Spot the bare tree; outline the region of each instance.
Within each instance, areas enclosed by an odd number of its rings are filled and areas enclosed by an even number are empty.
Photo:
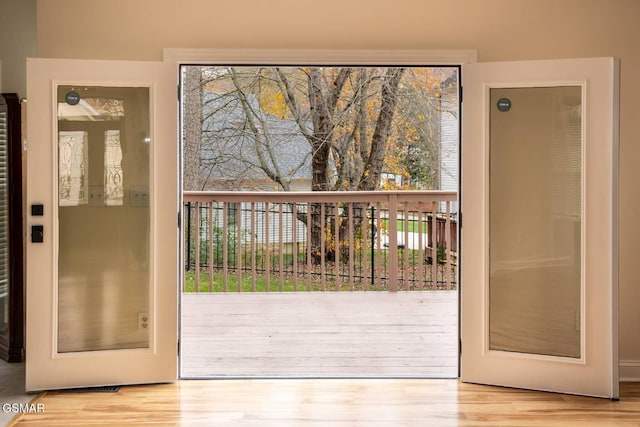
[[[258,171],[266,181],[285,191],[290,191],[300,171],[309,171],[312,191],[359,190],[374,190],[379,188],[390,140],[394,138],[393,147],[405,157],[394,163],[405,170],[423,167],[425,163],[411,164],[416,154],[437,158],[431,144],[435,139],[429,119],[420,124],[405,117],[403,122],[395,120],[399,110],[403,116],[420,116],[419,110],[429,102],[399,101],[399,94],[406,91],[416,95],[420,88],[403,80],[407,69],[400,67],[219,67],[208,69],[193,67],[192,84],[185,84],[185,119],[191,102],[195,103],[200,95],[200,122],[196,119],[185,121],[185,182],[195,182],[187,173],[198,171],[201,186],[206,185],[207,176],[226,167],[228,177],[235,182]],[[320,206],[311,206],[310,241],[314,263],[320,262],[322,256],[332,259],[336,256],[330,248],[324,255],[320,250],[320,234],[326,227],[321,223]],[[292,157],[293,147],[299,147],[301,138],[308,143],[304,152]],[[190,146],[191,134],[195,138],[198,128],[201,136],[200,148]],[[419,137],[408,138],[402,126],[412,126]],[[348,226],[345,222],[339,226],[342,242]],[[306,213],[300,213],[298,220],[308,222]],[[326,208],[333,212],[344,207],[334,206]],[[335,215],[324,215],[330,221],[335,221]],[[231,146],[235,147],[234,155],[229,155]],[[355,209],[367,209],[364,204]],[[289,162],[281,161],[289,155]]]
[[[375,190],[378,186],[384,161],[386,145],[390,133],[397,101],[397,92],[404,68],[386,68],[373,71],[366,68],[356,68],[344,67],[328,71],[318,67],[294,70],[288,73],[277,67],[268,73],[259,70],[253,83],[262,78],[275,83],[282,94],[290,115],[298,126],[300,132],[309,142],[311,154],[311,190],[316,191],[343,190]],[[262,170],[274,181],[287,189],[270,147],[268,130],[264,128],[264,120],[259,120],[245,92],[235,69],[231,68],[230,73],[237,95],[247,119],[247,124],[256,142],[256,149]],[[323,255],[320,249],[320,234],[325,228],[321,221],[320,206],[312,205],[310,232],[311,251],[314,262],[318,263]],[[344,222],[339,228],[342,238],[347,233],[348,225]],[[325,255],[329,259],[335,259],[335,250],[329,249]],[[301,213],[298,219],[306,223],[308,217]],[[331,221],[335,221],[335,215],[328,215]],[[372,112],[375,118],[371,121],[369,117]],[[356,209],[363,209],[367,206],[357,206]],[[329,209],[341,209],[336,205]],[[352,225],[357,229],[360,223]]]

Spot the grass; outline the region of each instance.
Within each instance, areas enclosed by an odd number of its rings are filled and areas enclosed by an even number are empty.
[[[409,220],[407,226],[408,224],[408,232],[417,233],[427,233],[427,226],[424,222],[420,231],[420,222],[413,220]],[[405,222],[402,220],[397,220],[397,232],[405,232]],[[389,230],[389,219],[382,219],[384,229]]]
[[[241,292],[259,292],[350,291],[383,291],[388,290],[387,279],[376,279],[376,284],[372,284],[370,275],[363,273],[365,277],[354,277],[352,284],[347,277],[341,276],[339,282],[339,289],[337,289],[334,270],[332,264],[326,264],[325,269],[325,283],[323,289],[320,272],[314,270],[309,284],[309,276],[302,265],[297,275],[298,281],[294,284],[292,271],[285,272],[282,278],[282,284],[278,273],[274,271],[270,273],[268,288],[265,273],[260,271],[256,273],[254,286],[250,271],[243,271],[241,278]],[[434,289],[433,281],[438,280],[438,284],[434,288],[439,288],[444,273],[443,266],[438,267],[438,273],[431,273],[433,266],[423,263],[418,265],[414,251],[410,251],[409,267],[406,271],[413,282],[411,287],[415,286],[419,289]],[[234,292],[238,292],[238,278],[235,269],[230,269],[227,275],[227,285],[225,291],[222,271],[216,269],[213,273],[213,289],[210,289],[210,271],[202,269],[199,275],[199,292]],[[191,269],[185,272],[185,287],[184,292],[196,292],[195,270]],[[416,281],[418,267],[425,268],[420,283]],[[383,270],[386,271],[388,257],[382,257]],[[400,269],[404,269],[404,256],[399,256]],[[404,283],[401,277],[400,282]]]
[[[269,277],[269,290],[266,286],[267,282],[264,274],[257,274],[255,282],[255,291],[252,288],[252,283],[250,271],[242,274],[241,287],[241,292],[284,292],[309,291],[309,282],[307,274],[303,272],[298,273],[297,290],[291,277],[283,277],[282,290],[280,287],[280,277],[273,273]],[[185,292],[195,292],[195,272],[190,270],[185,273]],[[205,271],[201,271],[199,279],[200,285],[199,292],[210,292],[209,273]],[[223,273],[214,271],[213,292],[224,292]],[[234,272],[227,275],[227,292],[238,292],[238,287],[237,274]],[[311,281],[311,291],[323,291],[321,280],[314,275]],[[325,291],[332,291],[336,290],[336,283],[329,275],[325,282]],[[349,291],[350,283],[340,283],[340,291]],[[355,282],[354,285],[354,290],[363,290],[363,284]],[[370,285],[367,289],[374,290]]]

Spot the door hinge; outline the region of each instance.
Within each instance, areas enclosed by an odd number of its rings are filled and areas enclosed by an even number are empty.
[[[177,346],[177,356],[180,356],[180,342],[178,339]]]
[[[181,214],[182,213],[178,212],[177,217],[177,222],[178,228],[181,228]]]

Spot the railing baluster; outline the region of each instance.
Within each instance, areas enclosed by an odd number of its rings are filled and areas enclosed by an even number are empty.
[[[450,244],[450,234],[449,232],[451,224],[450,217],[450,202],[448,201],[445,203],[446,205],[445,232],[444,231],[445,247],[445,281],[447,290],[451,289],[451,282],[450,277],[451,273]]]
[[[307,202],[307,221],[305,226],[306,230],[306,249],[307,253],[306,262],[307,267],[308,287],[308,292],[312,291],[312,262],[311,239],[311,225],[312,221],[311,216],[311,202]]]
[[[279,239],[279,291],[283,293],[284,287],[283,288],[284,281],[284,236],[283,207],[283,203],[279,203]]]
[[[251,246],[251,270],[252,274],[251,285],[252,292],[255,292],[256,288],[256,242],[257,238],[256,229],[256,206],[255,202],[251,202],[251,218],[250,222],[251,232],[250,242]]]
[[[189,270],[187,263],[186,252],[188,234],[185,229],[189,226],[187,224],[186,228],[183,224],[183,228],[179,231],[181,232],[180,237],[182,242],[181,249],[182,274],[181,278],[183,282],[180,284],[182,292],[187,292],[186,286],[187,282],[187,273]],[[188,215],[186,215],[186,211],[190,203],[183,201],[182,208],[182,220],[184,224],[184,217]]]
[[[388,215],[389,219],[389,288],[390,292],[398,292],[398,250],[397,233],[398,211],[398,199],[396,194],[389,194],[389,211]]]
[[[348,203],[348,241],[349,257],[348,261],[349,269],[349,290],[352,291],[354,290],[354,250],[355,242],[353,225],[354,211],[353,207],[353,203]]]
[[[426,254],[425,248],[423,246],[423,231],[422,208],[422,204],[418,205],[416,210],[417,220],[418,241],[417,256],[417,262],[419,290],[424,290],[424,269]]]
[[[376,284],[376,288],[379,292],[382,287],[382,277],[381,273],[382,257],[382,251],[381,238],[382,232],[381,209],[381,203],[377,202],[376,219],[375,221],[377,230],[376,237],[376,251],[377,255],[375,262]]]
[[[373,282],[374,274],[371,267],[373,259],[368,261],[368,257],[370,253],[367,242],[371,235],[371,250],[374,250],[374,236],[369,232],[368,227],[371,226],[371,230],[373,230],[374,219],[372,214],[371,223],[369,222],[365,205],[360,206],[360,214],[362,219],[361,224],[361,249],[360,253],[361,265],[361,275],[360,273],[362,289],[365,291],[369,291],[369,284]],[[371,278],[368,281],[367,274],[371,274]]]
[[[195,213],[194,217],[195,225],[195,240],[194,257],[195,255],[194,269],[195,291],[199,293],[200,281],[199,282],[200,274],[200,230],[200,202],[195,202]]]
[[[228,289],[228,226],[228,202],[222,202],[223,217],[222,222],[223,222],[222,227],[223,253],[223,288],[226,293]]]
[[[410,213],[409,208],[409,203],[405,201],[404,206],[403,218],[404,232],[404,243],[403,248],[404,261],[402,270],[404,282],[405,290],[409,290],[410,283],[408,270],[410,269],[409,256],[410,249],[409,232],[409,217]]]
[[[214,202],[207,202],[208,216],[208,223],[209,229],[208,238],[209,242],[208,249],[208,259],[207,257],[209,276],[209,292],[214,292],[214,286],[215,282],[214,277],[214,235]]]
[[[192,246],[191,237],[191,216],[192,202],[186,202],[182,201],[186,208],[184,223],[185,225],[182,231],[184,240],[183,255],[184,267],[183,280],[183,288],[186,293],[187,290],[187,273],[191,268],[191,244]]]
[[[264,239],[265,265],[265,289],[268,293],[270,290],[270,272],[271,268],[270,249],[270,221],[269,202],[265,202],[265,206],[264,213],[265,216],[264,221],[265,226],[264,233]]]
[[[340,292],[341,288],[341,284],[340,271],[339,269],[341,260],[340,239],[340,222],[339,203],[334,203],[334,232],[334,280],[335,290]]]
[[[297,211],[297,201],[291,205],[292,207],[292,251],[293,287],[294,292],[297,291],[298,260],[298,236],[297,232],[298,228]]]
[[[432,246],[431,250],[432,262],[432,275],[434,278],[434,289],[437,289],[438,283],[438,258],[437,237],[438,233],[437,226],[437,202],[431,202],[431,227],[432,233],[430,237]]]
[[[242,291],[242,229],[242,202],[235,203],[236,211],[236,253],[237,284],[237,288],[238,292]]]
[[[325,270],[326,248],[326,232],[325,228],[326,224],[325,217],[325,210],[326,204],[322,202],[320,212],[320,223],[321,221],[320,230],[321,252],[320,256],[321,258],[321,287],[322,291],[326,291],[326,274]]]

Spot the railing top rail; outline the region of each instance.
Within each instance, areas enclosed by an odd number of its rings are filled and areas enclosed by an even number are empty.
[[[183,202],[208,202],[215,201],[240,202],[244,201],[265,202],[282,202],[286,203],[301,202],[383,202],[393,198],[400,202],[428,202],[457,201],[458,193],[454,191],[392,190],[394,191],[315,191],[293,192],[266,192],[244,191],[183,191]]]

